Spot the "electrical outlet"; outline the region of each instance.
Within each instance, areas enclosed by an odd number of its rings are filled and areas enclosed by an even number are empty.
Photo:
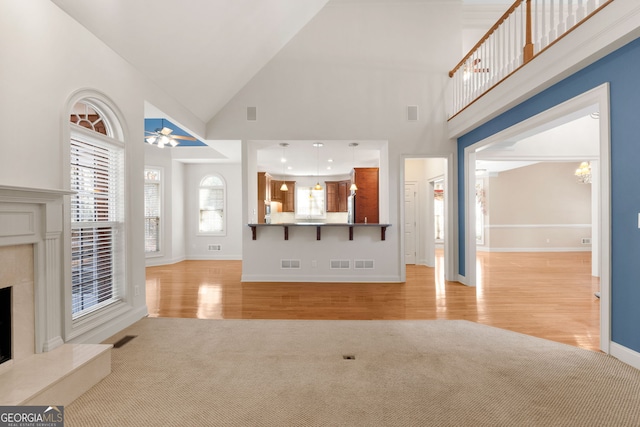
[[[311,267],[313,268],[317,268],[317,260],[312,260],[311,263]]]
[[[137,286],[134,286],[134,294],[135,296],[139,296],[140,292],[139,285],[135,285]]]

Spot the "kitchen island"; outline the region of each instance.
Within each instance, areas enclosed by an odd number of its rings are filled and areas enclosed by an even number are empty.
[[[272,223],[268,224],[264,223],[252,223],[248,224],[252,231],[252,240],[257,240],[257,229],[263,227],[283,227],[284,235],[284,240],[289,240],[289,227],[316,227],[316,240],[321,240],[321,229],[324,227],[339,227],[348,228],[349,240],[353,240],[353,228],[374,227],[379,227],[381,232],[381,240],[385,241],[386,228],[392,225],[391,224],[369,223],[333,223],[311,222],[298,222],[294,223]]]

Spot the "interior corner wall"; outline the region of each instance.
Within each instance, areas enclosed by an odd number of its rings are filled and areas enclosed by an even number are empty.
[[[640,209],[640,194],[638,190],[637,160],[640,156],[640,145],[638,139],[640,124],[637,113],[640,109],[640,87],[637,83],[637,71],[640,67],[640,39],[636,39],[619,49],[578,72],[572,75],[458,139],[458,152],[463,153],[465,148],[531,117],[603,84],[609,82],[611,150],[610,169],[611,179],[611,341],[633,351],[640,352],[640,336],[637,332],[637,326],[640,322],[640,287],[637,282],[640,275],[640,264],[637,257],[640,252],[640,231],[638,227],[638,213]],[[464,159],[461,155],[458,163],[459,197],[459,224],[460,246],[459,273],[465,275],[464,244]]]
[[[242,171],[238,164],[185,164],[185,168],[183,192],[184,196],[184,211],[183,222],[185,226],[185,234],[186,258],[192,260],[207,260],[211,259],[224,260],[242,260],[242,238],[243,226],[242,216],[243,210],[241,201],[242,187]],[[226,216],[226,231],[224,235],[203,235],[198,233],[199,225],[199,186],[201,181],[206,175],[215,175],[221,176],[226,185],[225,202]],[[220,245],[220,251],[209,250],[209,245]]]
[[[264,140],[388,140],[388,172],[380,181],[387,181],[389,214],[386,241],[371,245],[356,236],[349,250],[343,242],[326,249],[327,258],[331,253],[351,258],[361,250],[361,256],[373,256],[380,266],[379,277],[400,278],[401,262],[400,234],[402,229],[400,214],[401,169],[405,155],[416,154],[448,156],[455,152],[455,144],[446,134],[447,71],[458,62],[461,48],[461,2],[330,2],[207,124],[207,139]],[[265,254],[277,251],[282,243],[281,231],[274,231],[274,238],[263,238],[270,233],[261,229],[257,241],[252,241],[250,232],[246,229],[243,238],[243,270],[247,264],[257,276],[270,271],[271,277],[280,277],[279,259],[263,260]],[[420,118],[416,121],[408,121],[407,110],[408,105],[418,105]],[[246,121],[246,107],[256,106],[258,120]],[[307,253],[300,248],[292,251],[292,235],[288,244],[281,255]],[[321,275],[310,271],[308,279]],[[251,212],[246,212],[245,219],[250,218]],[[438,39],[438,43],[424,42]]]

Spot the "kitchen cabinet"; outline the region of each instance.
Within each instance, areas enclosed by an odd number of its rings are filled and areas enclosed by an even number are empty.
[[[270,206],[271,198],[271,177],[268,173],[264,172],[258,172],[257,177],[258,192],[257,215],[257,223],[265,223],[265,216],[269,210],[266,206]]]
[[[279,212],[295,212],[295,181],[286,181],[276,180],[272,178],[270,182],[271,182],[271,202],[275,202],[280,203],[280,207],[278,209]],[[288,191],[281,191],[280,189],[283,183],[287,183]]]
[[[288,192],[282,192],[282,212],[295,212],[295,187],[296,181],[285,181],[288,188]]]
[[[349,194],[349,188],[351,184],[351,180],[344,180],[340,181],[325,181],[326,191],[326,212],[347,212],[347,202]]]
[[[370,223],[374,224],[379,222],[379,168],[354,168],[352,172],[352,180],[356,185],[358,189],[356,192],[354,202],[354,223]]]

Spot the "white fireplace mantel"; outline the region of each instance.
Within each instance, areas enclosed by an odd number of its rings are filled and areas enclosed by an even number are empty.
[[[62,297],[63,293],[62,268],[63,197],[73,192],[64,190],[18,187],[0,185],[0,246],[32,244],[34,248],[34,288],[35,338],[34,349],[35,353],[47,352],[63,345],[62,332],[63,328]]]

